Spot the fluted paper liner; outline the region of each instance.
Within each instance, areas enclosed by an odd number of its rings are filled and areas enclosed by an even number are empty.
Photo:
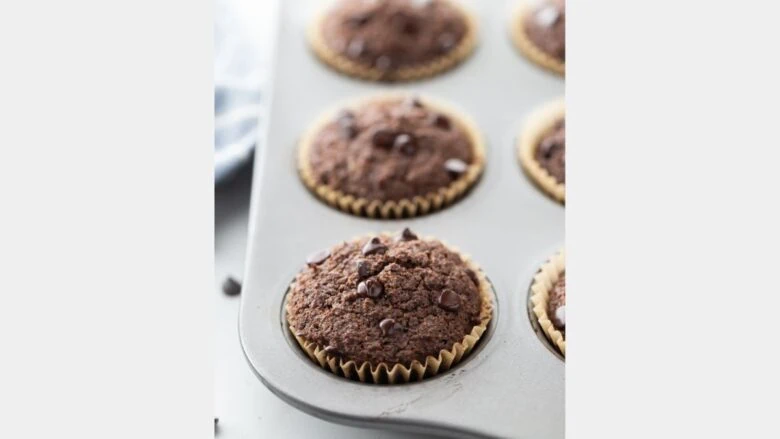
[[[480,323],[471,330],[460,342],[456,342],[450,349],[439,351],[438,356],[428,355],[423,363],[415,359],[411,364],[388,364],[384,362],[374,365],[369,362],[364,362],[360,364],[353,360],[346,361],[338,356],[328,354],[324,351],[324,347],[305,339],[297,334],[292,326],[287,326],[300,346],[315,363],[337,375],[367,383],[382,383],[397,384],[406,383],[414,380],[420,381],[448,370],[459,362],[472,351],[485,331],[492,317],[493,306],[492,295],[492,289],[480,267],[467,256],[463,254],[455,248],[441,241],[431,237],[423,237],[424,240],[441,242],[450,250],[460,255],[462,261],[477,274],[479,285],[479,293],[481,298]],[[383,236],[390,236],[390,233],[382,233]],[[363,236],[354,239],[359,240],[367,237]]]
[[[449,2],[453,7],[460,11],[466,22],[466,31],[460,42],[450,51],[424,64],[413,66],[406,66],[386,71],[354,61],[329,47],[325,41],[321,31],[323,21],[328,11],[321,12],[313,22],[309,25],[307,34],[310,45],[315,55],[326,64],[340,72],[356,78],[374,81],[385,81],[390,82],[411,81],[431,77],[444,72],[454,67],[467,58],[473,51],[477,43],[477,22],[471,13],[455,2]]]
[[[565,352],[566,344],[564,334],[554,326],[547,311],[549,301],[550,293],[560,277],[565,271],[565,251],[561,251],[552,257],[543,265],[535,276],[531,289],[531,295],[530,299],[533,306],[533,311],[540,325],[549,339],[559,350],[565,356]]]
[[[565,117],[565,104],[562,98],[544,106],[532,113],[526,121],[517,143],[517,151],[521,166],[536,184],[545,192],[559,202],[565,203],[565,184],[557,181],[535,158],[536,151],[543,136],[561,119]]]
[[[387,100],[403,98],[411,94],[397,91],[397,93],[384,93],[342,103],[327,111],[305,132],[299,144],[298,153],[298,171],[303,182],[311,191],[328,204],[350,214],[385,219],[421,216],[441,209],[453,203],[461,197],[479,180],[485,165],[485,148],[483,139],[473,121],[451,106],[423,96],[417,98],[427,107],[449,116],[452,122],[462,129],[468,138],[472,147],[473,159],[465,173],[448,185],[428,194],[416,196],[410,199],[392,200],[372,200],[347,194],[317,182],[310,165],[310,149],[318,132],[335,118],[339,111],[345,108],[354,108],[375,100]]]
[[[546,69],[562,76],[565,75],[565,61],[562,61],[548,54],[539,48],[528,36],[526,32],[524,23],[527,16],[534,12],[533,5],[526,0],[524,0],[515,10],[510,21],[510,32],[512,40],[519,51],[527,58],[536,64]]]

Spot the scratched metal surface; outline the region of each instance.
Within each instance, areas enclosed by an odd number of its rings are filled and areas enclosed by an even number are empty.
[[[459,437],[563,438],[564,434],[564,362],[541,341],[528,316],[527,299],[528,285],[537,267],[564,244],[564,208],[543,195],[522,173],[515,158],[513,142],[525,117],[536,107],[564,94],[564,80],[539,69],[515,52],[506,30],[513,1],[463,1],[477,15],[480,25],[480,43],[476,53],[459,68],[433,79],[404,85],[385,85],[355,80],[338,74],[321,65],[309,52],[304,37],[305,27],[323,2],[315,0],[290,0],[281,2],[278,43],[267,135],[264,148],[256,153],[247,259],[238,330],[246,357],[261,381],[279,397],[307,413],[339,423]],[[437,236],[473,256],[493,283],[498,307],[487,336],[475,352],[453,370],[423,382],[392,386],[366,385],[329,374],[308,360],[297,347],[284,326],[283,305],[287,286],[304,263],[305,255],[358,235],[382,231],[395,231],[407,226],[419,234]],[[454,104],[475,119],[488,143],[487,166],[483,178],[467,197],[439,213],[407,220],[373,220],[351,216],[324,205],[304,188],[295,171],[295,146],[300,133],[325,109],[345,98],[398,89],[434,96]]]

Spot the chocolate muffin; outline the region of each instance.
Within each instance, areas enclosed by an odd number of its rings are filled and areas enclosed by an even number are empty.
[[[339,0],[313,23],[309,32],[310,43],[316,55],[326,63],[342,73],[364,79],[388,81],[411,80],[435,75],[452,67],[464,59],[472,52],[476,42],[476,23],[467,12],[449,0]]]
[[[534,155],[537,161],[549,174],[553,176],[558,183],[565,184],[565,119],[560,119],[555,124],[542,138],[539,143]]]
[[[565,203],[565,110],[563,100],[559,100],[546,105],[533,113],[526,123],[518,142],[518,150],[521,166],[536,184],[555,199]]]
[[[490,288],[481,272],[473,263],[435,239],[419,239],[409,228],[394,236],[386,234],[367,237],[339,244],[329,250],[313,254],[290,288],[286,306],[288,325],[298,342],[313,360],[334,373],[366,382],[399,383],[434,375],[451,367],[472,349],[485,329],[491,315]]]
[[[555,284],[550,292],[550,296],[547,310],[554,327],[565,334],[565,316],[566,294],[565,289],[566,285],[564,272]]]
[[[564,74],[565,70],[565,5],[564,0],[543,0],[532,5],[528,3],[522,4],[515,16],[511,26],[513,39],[517,47],[523,54],[534,62],[543,67],[560,74]]]
[[[484,167],[484,147],[481,139],[472,123],[452,110],[426,99],[409,95],[385,95],[342,107],[334,112],[328,112],[302,139],[299,152],[299,171],[304,183],[323,200],[345,211],[364,216],[390,218],[409,217],[428,213],[454,202],[476,183]]]
[[[531,288],[530,301],[533,307],[533,313],[546,336],[559,351],[565,356],[565,316],[566,294],[565,265],[565,252],[561,251],[545,262],[535,276]]]

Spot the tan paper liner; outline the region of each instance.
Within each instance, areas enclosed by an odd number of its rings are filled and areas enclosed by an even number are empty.
[[[417,98],[426,106],[449,116],[454,124],[463,130],[469,139],[473,149],[473,161],[464,174],[447,186],[423,196],[416,196],[411,199],[392,200],[388,201],[371,200],[347,194],[318,183],[310,167],[309,151],[315,137],[324,126],[335,118],[337,113],[342,109],[356,107],[373,100],[397,99],[410,95],[404,92],[382,93],[340,104],[325,112],[304,134],[298,147],[298,170],[303,183],[322,200],[328,204],[345,212],[360,216],[367,216],[373,218],[408,218],[427,214],[448,206],[465,194],[479,179],[485,167],[485,147],[483,139],[473,121],[450,106],[423,96]]]
[[[461,12],[466,22],[466,32],[458,45],[448,52],[425,64],[414,66],[408,66],[384,72],[374,67],[370,67],[354,61],[330,48],[325,41],[320,31],[327,11],[321,12],[313,22],[309,25],[307,34],[310,46],[317,57],[326,64],[340,72],[353,77],[367,80],[392,82],[411,81],[431,77],[444,72],[454,67],[467,58],[473,51],[477,43],[477,34],[478,30],[477,21],[471,13],[455,2],[449,3]]]
[[[423,237],[419,239],[439,241],[452,251],[459,254],[464,263],[477,274],[479,285],[479,293],[481,297],[480,323],[472,329],[471,333],[464,336],[463,340],[454,344],[451,349],[441,350],[436,358],[431,355],[427,356],[424,363],[416,360],[407,365],[398,363],[394,364],[380,363],[373,366],[369,361],[358,364],[353,360],[345,361],[338,356],[330,355],[325,352],[323,347],[313,342],[308,341],[297,334],[292,326],[287,326],[298,343],[313,361],[325,369],[337,375],[367,383],[379,384],[383,383],[398,384],[410,382],[414,380],[419,381],[431,377],[448,370],[471,352],[485,331],[492,317],[493,305],[491,287],[480,267],[466,255],[444,242],[431,237]],[[354,238],[358,241],[368,236]],[[391,236],[386,231],[382,236]]]
[[[533,311],[537,318],[539,324],[542,328],[547,336],[565,357],[566,344],[564,334],[553,325],[547,311],[550,293],[558,279],[565,271],[565,252],[563,249],[542,265],[539,271],[535,276],[531,288],[532,291],[530,300],[533,305]]]
[[[565,101],[561,98],[542,107],[532,113],[526,121],[517,143],[517,151],[521,167],[542,190],[559,202],[565,203],[565,184],[559,182],[544,168],[538,162],[535,157],[536,150],[544,134],[554,126],[556,122],[565,116]]]
[[[565,62],[547,54],[532,42],[525,31],[524,21],[529,14],[533,12],[533,5],[528,3],[527,0],[522,2],[515,10],[510,21],[510,33],[514,44],[521,53],[536,64],[546,69],[562,76],[565,76]]]

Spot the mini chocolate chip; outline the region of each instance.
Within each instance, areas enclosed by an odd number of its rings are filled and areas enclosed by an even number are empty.
[[[385,129],[377,129],[372,136],[372,145],[383,148],[388,148],[392,147],[396,137],[396,133],[391,130]]]
[[[408,134],[403,133],[396,136],[394,142],[394,148],[400,151],[406,155],[413,155],[416,151],[416,142],[415,138]]]
[[[375,67],[380,70],[382,71],[386,71],[390,69],[391,68],[393,64],[393,59],[386,55],[381,55],[376,59],[375,63]]]
[[[315,266],[320,264],[324,262],[330,255],[329,250],[322,250],[311,254],[307,257],[306,262],[309,266]]]
[[[368,294],[368,287],[365,281],[361,281],[358,285],[357,290],[358,295],[363,296],[367,296]]]
[[[468,276],[474,284],[478,286],[479,285],[479,281],[476,272],[470,269],[467,269],[466,272]]]
[[[561,327],[565,328],[565,305],[562,305],[555,309],[553,317],[554,322],[556,327]]]
[[[355,14],[347,19],[347,24],[353,27],[360,27],[366,24],[370,21],[374,14],[372,11],[366,11],[360,12]]]
[[[370,276],[371,272],[371,269],[369,263],[365,261],[361,261],[357,262],[357,270],[359,279],[364,279]]]
[[[223,293],[229,296],[233,296],[237,295],[241,293],[242,285],[238,281],[233,278],[229,276],[223,281],[222,285],[222,289]]]
[[[387,247],[381,242],[380,238],[376,237],[372,237],[369,241],[368,240],[362,249],[362,255],[369,255],[386,251]]]
[[[419,32],[420,28],[419,24],[413,19],[407,19],[402,23],[401,29],[404,34],[411,35],[415,35]]]
[[[553,5],[548,5],[537,12],[535,16],[537,23],[544,27],[549,27],[555,24],[559,21],[560,17],[560,13],[557,8]]]
[[[448,159],[444,164],[444,168],[449,174],[452,178],[456,178],[466,172],[468,168],[468,164],[461,160],[456,158]]]
[[[341,354],[340,353],[337,347],[330,345],[328,345],[323,349],[326,354],[337,355]]]
[[[358,133],[358,131],[355,125],[353,124],[349,124],[345,125],[341,125],[341,132],[343,136],[347,139],[352,139],[356,137]]]
[[[423,105],[419,98],[415,96],[407,97],[404,101],[404,106],[411,108],[423,108]]]
[[[418,239],[417,235],[412,232],[409,228],[404,228],[401,233],[399,233],[396,237],[395,241],[398,242],[417,240]]]
[[[557,139],[553,137],[546,137],[539,145],[539,149],[545,159],[550,159],[552,155],[553,151],[558,145]]]
[[[379,326],[382,331],[383,335],[392,335],[403,330],[403,327],[399,324],[392,318],[387,318],[382,320],[379,324]]]
[[[447,289],[442,292],[437,299],[437,305],[441,308],[448,311],[455,311],[459,308],[460,304],[460,297],[455,293],[451,290]]]
[[[351,40],[346,49],[346,53],[348,57],[353,58],[358,58],[364,53],[365,49],[365,42],[359,38]]]
[[[384,291],[384,287],[382,283],[374,278],[366,280],[364,283],[366,289],[365,293],[368,297],[377,298],[382,295]]]
[[[456,40],[455,35],[449,32],[444,32],[439,36],[438,40],[439,46],[442,51],[446,52],[450,50],[455,46]]]
[[[412,6],[416,8],[423,8],[428,6],[432,4],[432,0],[412,0]]]
[[[344,137],[348,139],[352,139],[356,136],[358,132],[357,127],[355,123],[354,114],[349,111],[344,111],[340,113],[337,119],[341,132]]]
[[[437,127],[444,130],[449,130],[451,127],[451,123],[450,119],[446,116],[441,114],[436,114],[432,116],[432,124]]]

